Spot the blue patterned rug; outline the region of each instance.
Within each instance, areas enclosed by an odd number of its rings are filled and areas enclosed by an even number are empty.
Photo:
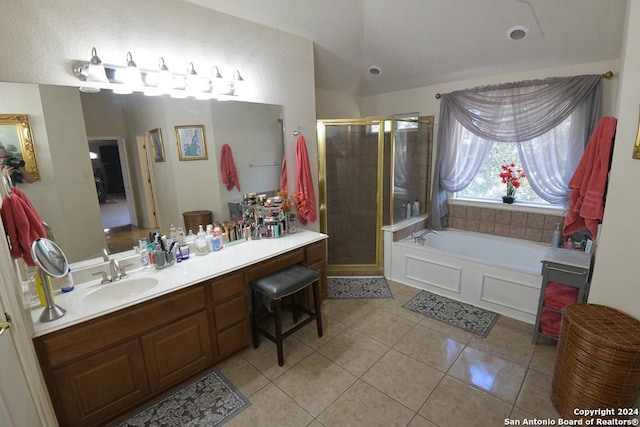
[[[418,295],[417,295],[402,306],[412,311],[447,323],[484,338],[488,335],[500,316],[499,314],[465,303],[457,301],[422,290]]]
[[[327,277],[328,298],[332,299],[351,298],[393,298],[385,277]]]
[[[205,374],[195,381],[143,410],[117,425],[117,427],[134,426],[175,427],[173,426],[190,427],[220,426],[249,406],[251,402],[235,388],[218,370],[214,369]]]

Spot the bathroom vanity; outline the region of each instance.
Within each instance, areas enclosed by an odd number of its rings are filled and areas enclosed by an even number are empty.
[[[69,294],[61,295],[55,302],[67,309],[67,315],[57,321],[42,323],[37,320],[40,309],[34,309],[35,346],[43,373],[60,425],[69,426],[94,426],[117,420],[140,409],[143,405],[182,385],[194,376],[249,345],[251,339],[248,286],[251,281],[295,264],[304,265],[320,273],[321,298],[326,298],[326,235],[304,230],[286,237],[244,242],[204,256],[191,258],[164,270],[144,270],[131,273],[131,284],[155,278],[158,284],[136,296],[118,299],[106,297],[104,302],[90,296],[102,287],[127,285],[127,279],[109,284],[82,284]],[[91,297],[92,305],[83,304]]]

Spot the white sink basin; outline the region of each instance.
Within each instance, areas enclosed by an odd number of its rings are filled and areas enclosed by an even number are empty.
[[[98,285],[92,290],[82,297],[82,302],[90,304],[100,302],[114,302],[125,301],[147,292],[153,288],[158,284],[158,279],[147,277],[139,278],[126,279],[102,285]]]

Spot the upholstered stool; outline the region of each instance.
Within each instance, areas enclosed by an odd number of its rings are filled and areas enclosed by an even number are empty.
[[[319,290],[319,275],[316,271],[296,265],[259,279],[251,283],[252,295],[252,305],[253,345],[255,349],[259,346],[258,337],[259,332],[277,345],[278,363],[282,367],[284,363],[283,348],[283,340],[287,337],[315,319],[317,324],[317,331],[320,338],[323,334]],[[273,301],[275,316],[275,337],[259,326],[258,314],[262,300],[261,294],[266,296],[270,302]],[[297,324],[283,334],[282,327],[282,298],[292,296],[292,307],[293,321]],[[315,313],[304,307],[296,305],[294,294],[312,285]],[[298,324],[297,310],[298,310],[311,316]]]

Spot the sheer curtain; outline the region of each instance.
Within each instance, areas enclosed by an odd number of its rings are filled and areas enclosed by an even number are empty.
[[[568,182],[600,117],[601,89],[601,74],[520,82],[453,92],[442,96],[432,196],[428,226],[436,231],[446,227],[447,201],[447,191],[453,192],[462,190],[470,183],[485,159],[492,143],[509,142],[518,142],[520,157],[533,189],[540,197],[551,203],[564,203],[568,198]],[[460,138],[462,127],[472,133],[476,137]]]

